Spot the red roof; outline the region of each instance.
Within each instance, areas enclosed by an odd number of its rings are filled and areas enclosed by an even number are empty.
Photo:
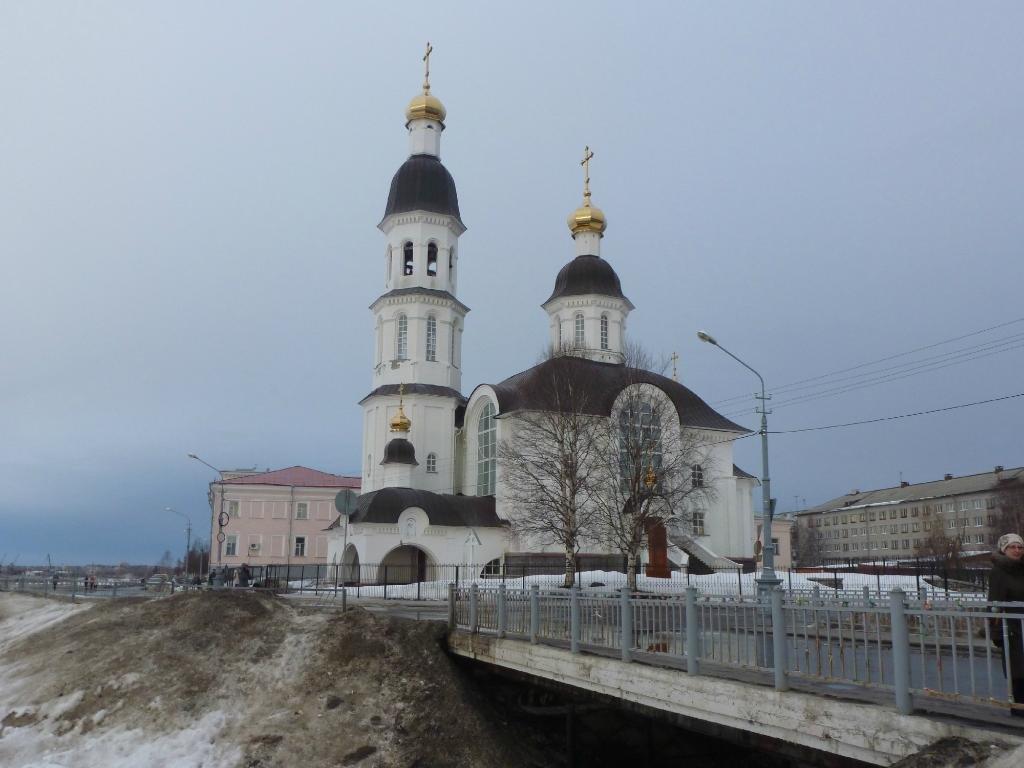
[[[311,488],[321,487],[330,488],[349,488],[359,490],[361,486],[361,478],[357,477],[336,475],[301,466],[294,466],[289,468],[246,475],[223,480],[225,484],[289,486]]]

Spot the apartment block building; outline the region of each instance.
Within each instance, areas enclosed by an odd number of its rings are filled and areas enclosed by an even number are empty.
[[[914,484],[905,482],[896,487],[864,491],[857,490],[797,513],[798,536],[810,544],[803,547],[822,559],[865,560],[910,558],[927,546],[928,539],[940,533],[946,537],[959,540],[963,552],[984,552],[992,550],[998,537],[1006,532],[997,527],[1001,504],[1010,494],[1024,492],[1024,466],[1007,470],[998,465],[993,471],[958,477],[948,474],[941,480]]]

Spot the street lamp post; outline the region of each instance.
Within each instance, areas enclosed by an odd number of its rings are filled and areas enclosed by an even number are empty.
[[[217,548],[217,563],[218,569],[221,565],[223,543],[226,538],[223,529],[227,523],[227,519],[224,509],[225,494],[224,481],[224,475],[223,471],[202,459],[198,455],[190,453],[188,457],[197,461],[218,473],[220,480],[220,511],[217,517],[217,522],[220,528],[216,536]],[[214,538],[212,513],[213,513],[213,498],[210,499],[211,509],[211,549]]]
[[[185,577],[187,583],[189,580],[189,564],[191,533],[191,522],[190,517],[186,514],[178,511],[168,506],[163,509],[185,518],[187,523],[186,532],[186,543],[185,558],[183,562]]]
[[[757,580],[759,594],[766,595],[782,583],[774,569],[774,545],[772,541],[773,503],[770,492],[769,464],[768,459],[767,400],[764,379],[755,369],[720,345],[712,336],[703,331],[698,331],[697,335],[700,340],[715,346],[738,362],[757,376],[761,385],[761,395],[754,395],[760,402],[761,426],[760,430],[762,449],[762,529],[764,533],[762,570]]]

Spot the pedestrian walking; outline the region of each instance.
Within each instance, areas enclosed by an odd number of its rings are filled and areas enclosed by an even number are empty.
[[[990,620],[992,642],[1003,650],[1005,660],[1004,673],[1009,676],[1014,704],[1024,705],[1024,632],[1021,625],[1024,620],[1024,538],[1013,532],[1000,537],[997,544],[999,552],[993,555],[993,564],[989,574],[989,587],[988,598],[989,602],[1020,603],[1020,606],[1003,606],[995,610],[1008,615],[1004,618]],[[1010,711],[1013,716],[1024,717],[1024,708]]]

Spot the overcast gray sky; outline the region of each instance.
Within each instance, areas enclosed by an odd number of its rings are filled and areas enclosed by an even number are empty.
[[[181,522],[162,508],[187,511],[199,531],[208,531],[207,469],[185,456],[193,451],[219,467],[305,465],[333,472],[359,472],[360,398],[371,389],[372,323],[367,306],[382,290],[380,221],[391,176],[408,153],[403,110],[422,82],[422,46],[433,42],[432,85],[449,110],[442,157],[457,181],[466,233],[461,240],[460,298],[473,309],[466,322],[464,392],[531,366],[546,341],[546,316],[539,307],[573,250],[564,219],[580,202],[582,145],[591,145],[593,198],[610,220],[602,248],[635,306],[629,334],[657,354],[680,353],[681,380],[711,403],[755,390],[755,378],[694,334],[701,327],[764,374],[770,389],[1004,323],[1004,327],[885,363],[884,367],[971,347],[993,355],[784,408],[783,400],[825,388],[778,393],[770,427],[783,430],[900,414],[1024,392],[1021,291],[1024,5],[1017,3],[514,3],[8,3],[0,9],[0,558],[30,562],[150,561],[181,548]],[[772,486],[781,510],[863,488],[1022,464],[1022,398],[945,413],[844,429],[772,436]],[[753,438],[736,449],[741,467],[760,475],[759,447]],[[752,399],[717,406],[745,425],[756,426]]]

